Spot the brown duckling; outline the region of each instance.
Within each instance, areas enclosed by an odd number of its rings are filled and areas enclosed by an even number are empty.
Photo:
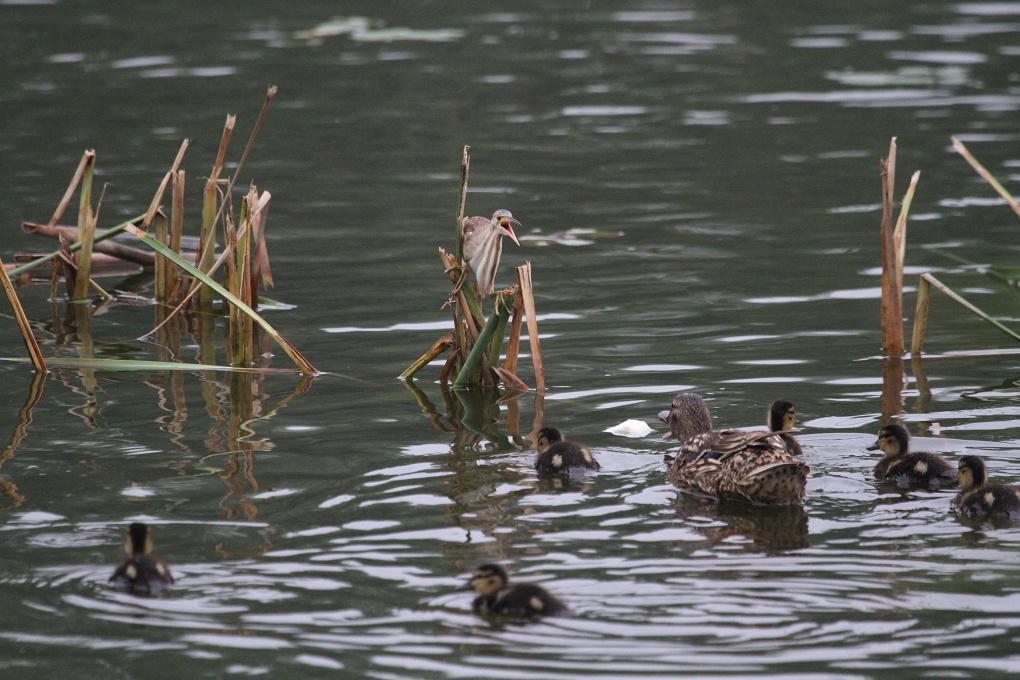
[[[953,502],[962,514],[973,517],[1005,517],[1013,519],[1020,519],[1020,489],[1003,484],[993,484],[989,483],[985,464],[978,456],[964,456],[959,460],[957,476],[961,489]]]
[[[564,439],[560,430],[554,427],[545,427],[538,431],[536,439],[538,454],[535,464],[536,470],[541,474],[569,474],[575,471],[600,470],[600,465],[595,459],[587,447]]]
[[[157,594],[174,582],[167,565],[163,560],[151,554],[153,543],[151,530],[145,523],[135,522],[129,525],[124,545],[125,550],[129,557],[118,566],[109,580],[133,592],[143,594]]]
[[[472,603],[472,609],[478,615],[501,615],[513,617],[529,617],[561,614],[567,611],[565,604],[542,587],[536,584],[526,583],[509,585],[507,574],[503,567],[497,564],[489,563],[476,568],[470,580],[461,590],[473,590],[479,593]]]
[[[802,448],[789,431],[793,429],[796,423],[796,413],[794,405],[788,401],[779,399],[772,402],[767,415],[767,426],[770,431],[779,433],[790,453],[798,457],[802,455]]]
[[[669,479],[677,487],[691,490],[721,499],[747,500],[756,503],[781,505],[799,503],[803,500],[809,467],[790,452],[782,436],[774,432],[759,432],[733,429],[713,430],[707,406],[698,394],[677,394],[669,415],[659,417],[669,425],[673,436],[686,435],[670,469]]]
[[[904,426],[899,424],[891,424],[880,429],[876,443],[866,449],[870,451],[881,449],[885,455],[874,469],[874,476],[878,481],[894,480],[899,488],[906,488],[916,486],[937,490],[941,488],[955,486],[957,482],[957,476],[950,463],[938,455],[926,452],[911,452],[909,448],[910,434]]]

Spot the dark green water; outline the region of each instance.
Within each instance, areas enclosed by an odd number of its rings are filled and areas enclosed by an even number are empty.
[[[18,230],[21,220],[48,220],[85,148],[97,149],[103,227],[142,213],[185,137],[190,234],[226,113],[239,115],[231,158],[236,161],[269,83],[280,89],[242,176],[273,194],[269,231],[276,299],[293,306],[266,315],[324,374],[306,385],[285,374],[234,385],[222,374],[53,371],[20,438],[33,376],[23,364],[4,362],[1,428],[17,445],[0,462],[0,678],[351,677],[397,678],[750,677],[818,678],[993,677],[1020,668],[1020,530],[965,523],[949,512],[949,493],[893,492],[870,479],[883,384],[878,317],[879,160],[897,135],[900,195],[912,170],[922,170],[908,235],[908,318],[919,271],[929,270],[1005,323],[1018,321],[1016,295],[972,267],[921,247],[930,243],[977,265],[1016,263],[1017,219],[949,146],[954,134],[1015,192],[1020,91],[1020,3],[869,2],[817,3],[518,2],[491,9],[469,2],[224,3],[0,2],[1,257],[51,246]],[[435,250],[452,247],[463,144],[472,146],[470,214],[509,208],[523,224],[521,247],[506,245],[498,282],[509,283],[511,267],[532,261],[548,389],[539,403],[545,420],[592,447],[604,467],[589,483],[565,487],[535,478],[532,453],[508,441],[507,430],[530,431],[537,410],[534,392],[508,404],[445,402],[435,365],[419,375],[417,396],[395,377],[447,329],[446,281]],[[955,457],[976,452],[1002,482],[1020,480],[1020,355],[979,351],[1012,347],[1010,340],[943,297],[935,297],[921,376],[908,364],[900,411],[921,447]],[[782,395],[797,403],[811,476],[803,511],[723,506],[678,494],[668,483],[656,412],[687,388],[707,396],[719,425],[760,425],[768,401]],[[454,591],[480,561],[503,561],[522,580],[543,581],[575,614],[528,625],[492,625],[470,614],[470,595]],[[127,522],[148,520],[179,582],[164,599],[139,599],[107,588]],[[152,358],[154,346],[133,340],[153,326],[150,306],[118,302],[91,321],[95,356]],[[64,329],[66,308],[41,284],[19,292],[48,354],[76,355],[80,339]],[[630,417],[650,423],[653,434],[632,440],[603,432]],[[0,323],[2,357],[24,356],[12,319]],[[327,21],[352,15],[371,19],[368,29],[331,35]]]

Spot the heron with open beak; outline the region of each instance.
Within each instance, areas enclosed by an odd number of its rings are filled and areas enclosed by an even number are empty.
[[[502,238],[507,235],[515,244],[520,245],[511,225],[515,224],[521,226],[508,210],[500,209],[495,212],[491,219],[479,216],[464,218],[462,223],[464,260],[474,275],[480,294],[490,297],[494,291],[494,282],[502,251]]]

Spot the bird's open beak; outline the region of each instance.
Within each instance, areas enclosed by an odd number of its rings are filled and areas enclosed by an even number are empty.
[[[499,229],[504,235],[509,236],[514,243],[520,246],[520,244],[510,224],[511,223],[522,226],[516,219],[503,217],[499,224]]]

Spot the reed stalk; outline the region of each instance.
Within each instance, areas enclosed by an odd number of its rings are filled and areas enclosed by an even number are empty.
[[[421,357],[410,365],[399,377],[403,380],[409,380],[424,367],[444,352],[452,348],[455,342],[454,337],[454,333],[451,331],[436,341],[431,348],[424,353]]]
[[[184,213],[184,199],[186,172],[180,169],[173,177],[172,186],[172,203],[169,240],[168,246],[174,252],[180,254],[183,233]],[[179,296],[180,288],[180,276],[177,268],[167,263],[166,271],[168,302],[175,302]]]
[[[226,119],[213,169],[206,183],[203,194],[203,205],[199,252],[197,263],[198,269],[206,273],[210,273],[215,259],[216,222],[219,205],[217,200],[219,196],[218,187],[227,149],[236,123],[236,116],[228,115]],[[199,302],[204,308],[212,305],[212,290],[203,286],[199,295]]]
[[[486,349],[491,341],[499,322],[499,311],[495,309],[476,340],[453,385],[453,389],[464,389],[472,382],[477,382],[475,376],[482,363],[486,353]]]
[[[1015,340],[1020,341],[1020,335],[1011,330],[984,312],[942,283],[929,273],[921,274],[921,278],[927,281],[932,286],[992,325]]]
[[[540,346],[536,312],[533,295],[531,273],[531,263],[527,262],[516,269],[519,289],[522,296],[528,330],[530,347],[535,378],[536,389],[544,390],[546,386],[543,363]]]
[[[13,285],[7,276],[2,276],[0,280],[6,298],[12,309],[16,324],[26,348],[33,367],[37,373],[44,373],[48,370],[42,352],[35,337],[30,323],[17,295]],[[0,269],[5,269],[2,261],[0,259]]]
[[[133,226],[129,226],[127,230],[152,248],[159,251],[201,283],[211,287],[226,300],[230,303],[241,308],[242,312],[248,315],[266,331],[284,350],[287,354],[304,373],[315,375],[319,373],[301,354],[298,350],[257,313],[208,276],[152,238],[152,237]]]
[[[154,296],[158,305],[169,303],[168,288],[168,270],[173,263],[157,252],[154,271]],[[168,223],[165,215],[159,210],[150,222],[153,232],[153,237],[162,244],[168,245]]]
[[[184,155],[189,145],[190,141],[185,138],[182,143],[171,167],[164,176],[154,195],[143,221],[142,229],[148,229],[160,208],[166,189],[177,172]]]
[[[487,355],[488,365],[492,367],[498,366],[509,317],[513,306],[510,300],[508,300],[502,291],[496,295],[493,313],[497,318],[497,324],[489,346]]]
[[[514,297],[514,305],[511,320],[509,337],[507,343],[506,358],[502,367],[512,374],[516,374],[519,353],[519,349],[523,312],[523,299],[520,293],[519,286]]]
[[[130,220],[126,221],[96,235],[93,240],[93,244],[109,239],[124,231],[130,225],[137,223],[141,223],[146,215],[142,214]],[[59,256],[60,248],[52,253],[34,260],[11,270],[8,274],[9,278],[14,278],[23,273],[43,264],[53,261]],[[69,246],[70,252],[78,252],[84,245],[79,242]],[[49,225],[48,228],[54,227]]]
[[[962,142],[955,136],[951,138],[953,148],[964,158],[981,177],[985,179],[1008,204],[1015,213],[1020,217],[1020,207],[1012,196],[984,166],[973,156]]]
[[[902,314],[902,283],[896,277],[897,248],[894,240],[893,205],[896,155],[896,137],[890,140],[889,156],[880,164],[880,175],[882,182],[882,216],[881,220],[882,264],[883,269],[882,282],[881,319],[883,341],[882,348],[884,356],[900,356],[904,353]]]
[[[925,335],[931,295],[931,281],[923,275],[919,279],[915,312],[913,324],[911,348],[910,352],[912,356],[919,355],[922,350]]]
[[[463,221],[465,216],[466,202],[470,162],[470,157],[469,152],[470,146],[464,144],[462,155],[461,178],[461,185],[456,226],[457,240],[457,261],[463,264]]]
[[[893,239],[895,247],[895,257],[896,267],[895,275],[902,295],[903,283],[903,274],[905,255],[906,231],[908,214],[920,175],[920,171],[914,171],[907,191],[901,203],[900,213],[894,230]]]
[[[91,206],[92,183],[95,160],[95,152],[90,152],[87,156],[84,172],[82,173],[79,209],[77,228],[77,242],[83,244],[75,256],[75,265],[76,271],[73,289],[71,293],[71,300],[76,302],[86,300],[88,295],[93,239],[95,235],[96,218]]]

